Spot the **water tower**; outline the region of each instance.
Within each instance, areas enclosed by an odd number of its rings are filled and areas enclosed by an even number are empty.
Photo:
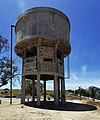
[[[15,28],[16,36],[16,41],[15,50],[16,54],[22,58],[22,79],[21,98],[21,103],[25,103],[25,79],[31,79],[33,83],[33,102],[34,100],[34,80],[37,80],[37,104],[39,107],[40,103],[40,80],[44,80],[44,100],[46,100],[46,81],[49,80],[54,80],[54,101],[55,105],[59,105],[59,89],[61,85],[61,101],[64,103],[65,101],[65,89],[64,70],[64,58],[69,55],[70,51],[71,51],[70,42],[70,23],[68,17],[63,13],[58,10],[52,8],[46,7],[35,7],[37,8],[33,8],[26,11],[18,17]],[[59,79],[62,82],[60,86]]]

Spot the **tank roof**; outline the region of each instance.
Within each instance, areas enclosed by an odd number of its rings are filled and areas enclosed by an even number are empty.
[[[20,19],[24,17],[25,15],[37,12],[42,12],[40,11],[45,12],[46,11],[50,13],[56,14],[60,16],[66,20],[68,21],[69,28],[70,30],[70,22],[68,17],[62,12],[61,11],[54,8],[48,7],[35,7],[27,10],[18,17],[15,25],[16,26]]]

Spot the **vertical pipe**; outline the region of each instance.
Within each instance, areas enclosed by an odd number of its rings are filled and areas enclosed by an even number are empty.
[[[16,27],[13,25],[11,25],[11,75],[10,88],[10,104],[12,104],[12,43],[13,31],[13,27]]]
[[[67,78],[70,79],[70,58],[68,54],[67,61],[67,74],[68,72]]]

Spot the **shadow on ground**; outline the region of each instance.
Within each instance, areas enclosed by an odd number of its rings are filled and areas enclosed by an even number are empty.
[[[53,101],[45,101],[47,102],[41,101],[41,105],[38,107],[37,107],[36,102],[26,102],[25,105],[31,107],[39,108],[44,109],[53,110],[66,111],[90,111],[98,109],[94,106],[86,104],[82,104],[78,103],[67,102],[63,104],[60,102],[59,101],[59,106],[55,106]]]

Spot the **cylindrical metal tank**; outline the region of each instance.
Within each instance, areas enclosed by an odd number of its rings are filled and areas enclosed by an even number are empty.
[[[63,13],[58,10],[54,9],[55,8],[43,7],[37,7],[28,10],[18,17],[16,24],[15,30],[17,39],[15,47],[15,53],[21,57],[22,57],[22,51],[23,49],[28,47],[29,46],[36,46],[37,44],[37,39],[40,38],[42,39],[41,44],[44,45],[54,46],[56,42],[56,41],[60,41],[59,47],[59,51],[64,54],[64,57],[68,55],[69,54],[71,50],[70,43],[70,36],[69,38],[70,30],[70,23],[68,17]]]

